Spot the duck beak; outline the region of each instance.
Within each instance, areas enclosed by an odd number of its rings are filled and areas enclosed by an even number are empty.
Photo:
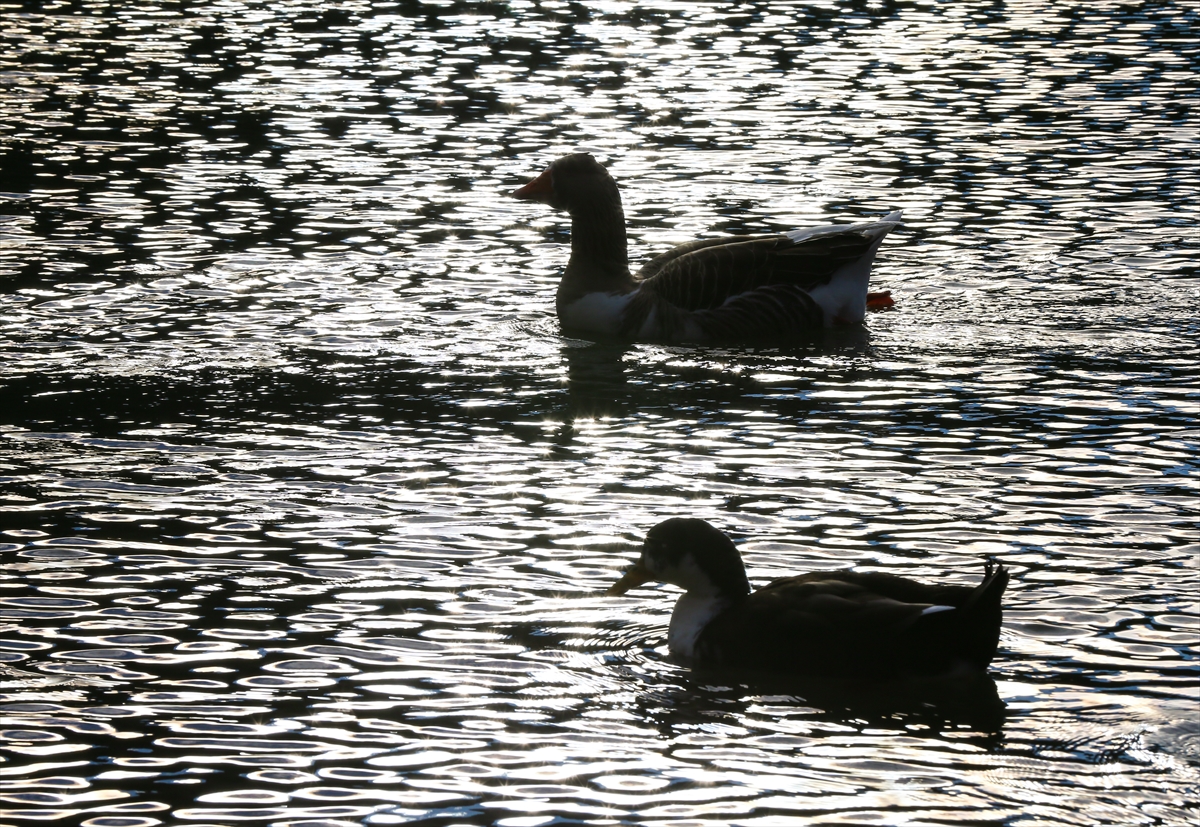
[[[539,176],[524,186],[512,193],[512,197],[524,200],[534,200],[548,203],[553,194],[553,177],[549,168]]]
[[[606,596],[618,596],[623,595],[631,589],[641,585],[653,579],[653,575],[640,561],[633,564],[619,580],[606,591]]]

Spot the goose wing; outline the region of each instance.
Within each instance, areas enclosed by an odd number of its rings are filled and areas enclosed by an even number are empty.
[[[734,296],[769,285],[784,284],[807,290],[827,282],[837,269],[867,253],[875,239],[871,235],[840,229],[836,232],[796,238],[797,234],[788,234],[710,239],[681,245],[651,260],[640,270],[641,288],[680,309],[689,311],[710,310],[719,307]]]

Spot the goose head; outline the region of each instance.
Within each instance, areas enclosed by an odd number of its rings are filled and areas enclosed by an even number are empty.
[[[568,211],[572,215],[581,210],[600,208],[611,210],[614,204],[620,210],[620,196],[616,183],[605,169],[591,154],[577,153],[558,158],[539,176],[511,194],[515,198],[542,202],[555,209]]]
[[[659,524],[649,531],[644,542],[640,558],[606,594],[618,596],[651,580],[669,583],[681,587],[690,595],[698,597],[716,597],[734,600],[746,597],[751,590],[739,552],[730,539],[716,528],[701,519],[673,518]]]

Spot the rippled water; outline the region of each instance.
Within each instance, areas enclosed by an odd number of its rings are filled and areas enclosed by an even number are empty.
[[[155,4],[94,1],[0,6],[0,395],[0,735],[0,799],[11,824],[167,825],[741,824],[1195,825],[1200,811],[1198,416],[1200,412],[1198,57],[1200,14],[1181,2],[741,4],[308,2]],[[855,567],[971,583],[990,554],[1014,571],[994,681],[960,696],[745,684],[689,672],[665,655],[670,590],[601,598],[651,524],[673,514],[709,518],[740,539],[753,582],[814,568]],[[884,243],[874,277],[898,302],[856,331],[787,350],[600,345],[561,337],[552,298],[569,242],[565,217],[505,197],[557,155],[579,148],[603,157],[623,188],[635,257],[699,236],[858,220],[903,208],[907,224]]]

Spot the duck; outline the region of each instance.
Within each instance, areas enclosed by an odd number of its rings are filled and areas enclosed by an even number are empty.
[[[727,236],[684,243],[648,261],[635,276],[628,264],[626,229],[619,188],[607,170],[589,153],[575,153],[556,159],[537,177],[511,194],[517,199],[542,202],[571,216],[571,255],[556,292],[556,311],[564,331],[594,338],[645,342],[727,344],[783,341],[811,336],[827,327],[862,324],[867,306],[882,308],[895,304],[888,292],[867,294],[871,265],[886,235],[902,222],[899,210],[875,222],[796,229],[782,234]]]
[[[639,558],[606,593],[618,597],[651,580],[669,583],[684,589],[673,610],[668,631],[668,648],[673,659],[701,668],[830,678],[922,678],[985,673],[997,650],[1002,616],[1001,599],[1010,577],[1004,566],[987,560],[983,580],[976,586],[927,584],[882,572],[820,571],[777,579],[752,593],[740,553],[729,537],[703,519],[671,518],[654,526],[646,535]]]

